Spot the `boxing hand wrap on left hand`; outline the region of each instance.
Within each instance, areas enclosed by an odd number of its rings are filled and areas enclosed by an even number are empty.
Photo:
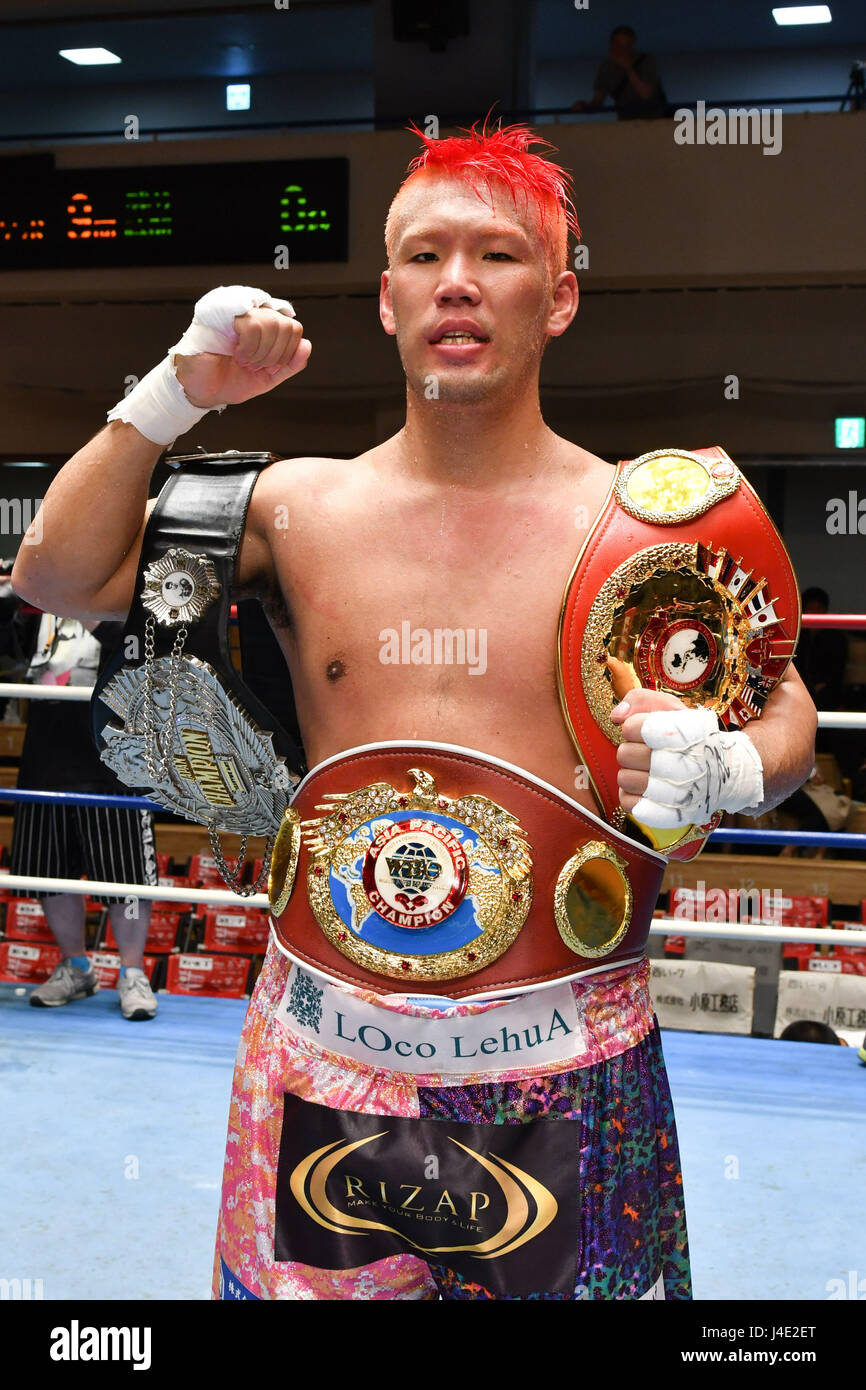
[[[653,712],[644,717],[639,737],[652,750],[648,786],[630,814],[637,820],[653,828],[671,829],[690,824],[704,824],[719,810],[734,812],[759,805],[763,799],[763,764],[758,750],[743,731],[719,731],[717,717],[705,708]]]

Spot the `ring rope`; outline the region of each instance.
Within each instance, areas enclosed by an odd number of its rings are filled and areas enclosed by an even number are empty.
[[[85,686],[61,687],[0,682],[0,699],[37,699],[75,701],[89,701],[92,696],[92,687]],[[846,711],[818,711],[818,728],[866,728],[866,713]],[[866,626],[866,618],[862,622]]]
[[[26,804],[72,804],[121,808],[143,809],[165,813],[165,808],[158,803],[140,797],[94,793],[31,790],[22,788],[0,788],[0,800],[19,801]]]
[[[709,922],[667,917],[654,919],[649,934],[662,935],[697,936],[777,942],[800,941],[824,944],[866,945],[866,929],[839,929],[824,927],[803,928],[758,924]],[[90,896],[118,896],[180,902],[193,902],[218,906],[237,906],[237,896],[229,891],[102,882],[98,881],[0,874],[0,889],[29,888],[50,893],[71,893]],[[259,894],[243,900],[247,906],[270,908],[267,895]]]
[[[269,908],[268,895],[259,894],[239,900],[238,895],[228,890],[117,883],[84,879],[71,879],[0,873],[0,890],[29,888],[51,894],[69,893],[96,897],[117,896],[186,903],[193,902],[214,906],[231,906],[237,908],[240,902],[245,906]]]
[[[776,926],[764,924],[707,922],[665,917],[654,919],[650,931],[651,935],[693,936],[774,942],[809,942],[817,944],[832,944],[852,946],[866,946],[866,928],[847,928]]]

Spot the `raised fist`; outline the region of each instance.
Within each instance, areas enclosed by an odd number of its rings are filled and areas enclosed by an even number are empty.
[[[197,301],[192,325],[170,351],[178,378],[190,403],[201,408],[240,403],[272,389],[304,368],[313,348],[288,301],[270,297],[263,291],[243,286],[220,286]]]

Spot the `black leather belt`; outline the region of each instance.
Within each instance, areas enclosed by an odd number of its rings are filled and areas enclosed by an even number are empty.
[[[92,701],[93,732],[102,759],[126,785],[137,787],[173,812],[210,828],[213,849],[228,883],[239,889],[237,871],[227,871],[215,837],[219,831],[263,835],[272,843],[293,787],[306,768],[297,724],[287,732],[242,679],[232,663],[227,637],[237,557],[252,491],[261,469],[277,459],[273,454],[232,452],[183,456],[168,460],[177,470],[161,490],[145,531],[133,600],[120,641],[96,685]],[[270,843],[259,884],[267,873]]]

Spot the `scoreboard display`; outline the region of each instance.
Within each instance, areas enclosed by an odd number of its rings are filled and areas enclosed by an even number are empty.
[[[4,161],[0,186],[0,270],[47,268],[161,266],[230,263],[276,263],[281,254],[288,264],[348,260],[348,158],[321,159],[86,169],[43,169],[38,173],[23,160],[18,170],[14,160]]]

